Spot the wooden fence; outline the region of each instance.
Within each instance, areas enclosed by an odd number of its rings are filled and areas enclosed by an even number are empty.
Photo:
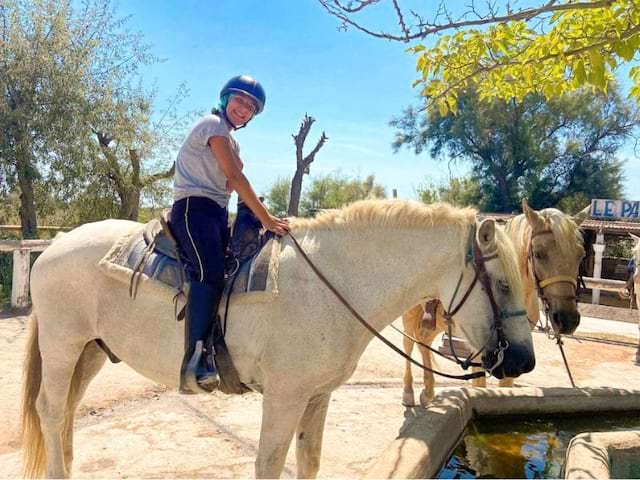
[[[29,302],[30,252],[40,252],[44,250],[51,244],[51,240],[0,240],[0,252],[13,252],[13,264],[12,281],[11,304],[11,308],[23,308],[28,306]]]
[[[13,252],[12,290],[11,295],[11,308],[25,308],[29,303],[30,252],[42,252],[51,242],[51,240],[7,240],[0,239],[0,252]],[[64,227],[43,225],[38,227],[38,231],[53,232],[63,232],[71,230],[74,227]],[[0,233],[5,233],[20,234],[22,229],[21,225],[0,225]]]

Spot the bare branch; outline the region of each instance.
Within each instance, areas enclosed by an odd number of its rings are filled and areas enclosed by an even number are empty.
[[[442,1],[432,22],[424,22],[419,14],[411,10],[411,14],[414,18],[419,19],[413,30],[406,26],[403,14],[397,0],[391,0],[399,22],[401,33],[395,34],[386,33],[381,30],[377,31],[365,26],[354,19],[353,14],[357,13],[374,4],[382,3],[382,0],[359,1],[355,7],[347,6],[336,0],[318,0],[321,5],[328,13],[341,21],[341,29],[345,29],[350,26],[371,36],[388,40],[406,42],[425,38],[431,35],[454,29],[495,24],[521,20],[529,21],[542,15],[562,11],[595,9],[611,7],[615,0],[601,0],[590,2],[582,2],[557,4],[557,0],[550,0],[538,7],[524,8],[516,11],[512,10],[511,4],[507,3],[506,14],[500,15],[494,3],[487,3],[487,13],[483,14],[476,10],[473,0],[467,7],[469,10],[461,15],[459,19],[455,21]],[[440,18],[447,21],[439,22]]]
[[[310,164],[315,160],[315,156],[325,143],[328,139],[328,138],[323,130],[320,138],[317,143],[313,150],[305,157],[304,162],[305,168],[308,168]]]
[[[309,116],[305,113],[305,115],[301,124],[297,135],[292,135],[296,148],[296,152],[297,168],[304,166],[305,162],[303,151],[303,147],[309,132],[315,120],[314,118]]]
[[[144,188],[153,184],[157,181],[163,179],[171,178],[175,173],[175,161],[171,167],[171,168],[163,172],[161,172],[144,177],[141,182],[142,188]]]

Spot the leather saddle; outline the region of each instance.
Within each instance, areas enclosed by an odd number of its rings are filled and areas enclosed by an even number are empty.
[[[239,202],[237,215],[232,231],[231,239],[225,258],[225,289],[220,303],[227,302],[234,291],[265,290],[270,251],[262,248],[275,236],[272,232],[261,233],[262,224],[243,202]],[[178,296],[182,294],[185,282],[184,273],[184,260],[181,255],[178,242],[171,229],[171,209],[165,209],[159,217],[149,222],[143,231],[145,248],[135,266],[130,283],[130,295],[135,298],[141,276],[146,274],[177,288],[178,293],[173,301],[176,306]],[[222,323],[217,315],[209,338],[207,352],[215,352],[215,362],[220,374],[220,390],[226,393],[242,394],[251,390],[240,381],[224,341],[227,308],[225,308],[225,319]],[[177,321],[184,319],[184,307],[180,313],[176,312]]]
[[[239,202],[237,215],[232,230],[231,238],[225,257],[225,289],[223,295],[223,300],[233,293],[241,293],[249,291],[265,291],[271,250],[262,248],[275,236],[272,232],[261,233],[262,226],[260,222],[244,203]],[[130,296],[136,297],[142,273],[177,289],[178,296],[182,295],[185,283],[184,272],[184,259],[180,253],[180,248],[171,228],[171,209],[166,209],[155,219],[146,224],[142,235],[143,241],[133,249],[129,263],[134,272],[130,281]],[[183,315],[178,315],[180,321]]]

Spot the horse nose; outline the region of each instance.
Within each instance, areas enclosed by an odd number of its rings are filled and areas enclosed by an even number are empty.
[[[565,311],[561,310],[559,311],[554,311],[551,316],[554,329],[555,332],[561,334],[572,334],[577,328],[579,324],[580,320],[580,315],[578,311]]]
[[[493,369],[492,374],[499,379],[506,377],[515,378],[522,374],[532,371],[535,367],[535,357],[533,351],[525,345],[510,344],[509,348],[504,353],[504,358],[502,363]],[[483,358],[483,367],[486,369],[492,368],[496,363],[497,358],[495,352],[488,352]]]

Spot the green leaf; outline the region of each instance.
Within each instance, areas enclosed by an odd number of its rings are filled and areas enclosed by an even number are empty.
[[[578,85],[582,85],[586,79],[586,75],[584,63],[583,59],[579,58],[573,65],[573,73],[574,77],[578,83]]]
[[[591,67],[591,71],[589,77],[589,81],[594,85],[603,89],[607,81],[605,73],[604,60],[602,56],[596,52],[591,52],[590,55]]]

